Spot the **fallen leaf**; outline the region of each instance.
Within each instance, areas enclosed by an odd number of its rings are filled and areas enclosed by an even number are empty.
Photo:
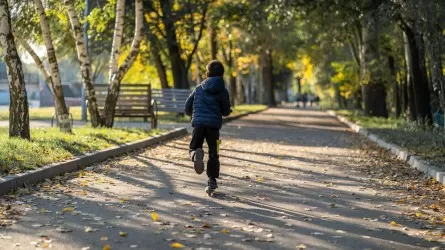
[[[315,232],[311,233],[311,235],[324,235],[324,233],[318,232]]]
[[[127,233],[122,231],[120,232],[119,233],[120,237],[126,237],[127,235]]]
[[[72,212],[74,211],[74,208],[72,207],[66,207],[62,209],[62,211],[63,213]]]
[[[85,230],[85,232],[94,232],[98,230],[96,229],[94,229],[90,227],[86,227]]]
[[[295,247],[300,250],[302,249],[306,249],[306,246],[303,244],[299,245]]]
[[[227,229],[222,229],[221,232],[225,234],[227,234],[231,232]]]
[[[179,243],[175,242],[177,243],[172,243],[170,246],[173,248],[184,248],[184,245],[180,243]]]
[[[108,237],[104,236],[103,236],[99,239],[102,241],[107,241],[108,239]]]
[[[416,215],[416,217],[423,217],[423,213],[418,212],[414,215]]]
[[[108,244],[104,246],[103,249],[104,250],[111,250],[111,246]]]
[[[264,180],[264,178],[262,177],[258,178],[257,179],[258,182],[263,182]]]
[[[390,225],[400,227],[398,226],[402,226],[394,221],[392,221],[391,220]]]
[[[158,221],[158,217],[157,213],[153,212],[152,211],[151,216],[154,222],[155,220],[155,222]]]

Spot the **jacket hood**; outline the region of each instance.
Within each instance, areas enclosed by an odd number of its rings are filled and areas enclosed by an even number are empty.
[[[222,92],[225,90],[225,86],[224,82],[223,77],[217,76],[219,77],[210,77],[203,81],[201,85],[204,91],[205,91],[211,94],[217,94]]]

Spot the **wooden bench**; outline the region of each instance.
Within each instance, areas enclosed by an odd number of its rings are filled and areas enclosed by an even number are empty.
[[[184,113],[185,103],[187,99],[191,93],[191,91],[187,89],[152,89],[152,97],[156,102],[158,112],[159,111],[173,112],[180,113]]]
[[[157,128],[157,119],[156,102],[152,99],[151,84],[121,84],[120,91],[116,107],[115,113],[115,117],[138,118],[143,118],[145,122],[151,117],[151,128]],[[109,84],[95,84],[97,103],[100,111],[102,115],[104,111],[104,106],[108,90]]]

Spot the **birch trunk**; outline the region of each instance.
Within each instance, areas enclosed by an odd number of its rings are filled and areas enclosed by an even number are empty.
[[[27,96],[21,61],[17,52],[11,27],[11,22],[9,8],[7,0],[0,0],[0,43],[4,60],[6,64],[9,86],[10,97],[9,116],[9,137],[19,137],[30,140],[29,116]]]
[[[67,107],[65,103],[60,74],[57,59],[54,48],[50,31],[49,26],[44,8],[41,0],[34,0],[35,8],[38,15],[40,19],[40,25],[42,32],[42,37],[46,48],[48,61],[50,66],[50,72],[52,77],[52,81],[55,98],[55,102],[58,124],[61,131],[70,133],[72,131],[71,124]]]
[[[125,7],[125,0],[117,0],[116,9],[116,14],[114,34],[111,52],[111,55],[109,71],[109,83],[111,84],[112,81],[112,77],[117,73],[118,69],[118,63],[121,52],[121,47],[123,32],[124,25]]]
[[[53,98],[55,94],[54,94],[52,78],[50,74],[45,67],[43,63],[39,57],[29,44],[23,38],[16,34],[14,34],[14,35],[16,39],[28,53],[32,58],[34,62],[38,68],[41,72],[45,79],[45,81],[47,85],[53,96]]]
[[[82,27],[75,9],[73,0],[65,0],[65,4],[73,32],[73,36],[76,42],[76,46],[77,56],[79,61],[81,74],[84,88],[85,88],[86,97],[88,101],[88,107],[90,115],[91,121],[93,127],[97,127],[101,125],[101,119],[96,99],[94,86],[92,78],[92,70],[88,53],[87,49],[85,45],[82,31]]]
[[[105,110],[104,125],[107,127],[112,127],[114,123],[114,117],[115,109],[118,97],[119,96],[120,84],[123,78],[136,59],[139,53],[140,49],[140,45],[143,39],[143,5],[142,0],[135,0],[135,34],[132,43],[130,52],[127,56],[122,64],[119,68],[117,72],[112,76],[112,80],[109,87],[107,96],[105,104]]]

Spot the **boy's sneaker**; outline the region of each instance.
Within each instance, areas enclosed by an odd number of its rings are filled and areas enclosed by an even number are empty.
[[[218,188],[217,182],[215,178],[209,178],[208,183],[208,185],[209,189],[214,190],[217,188]]]
[[[192,152],[192,160],[194,163],[194,168],[196,173],[198,174],[202,174],[204,171],[204,160],[203,162],[204,157],[204,153],[203,149],[199,148],[195,150],[197,151]]]

